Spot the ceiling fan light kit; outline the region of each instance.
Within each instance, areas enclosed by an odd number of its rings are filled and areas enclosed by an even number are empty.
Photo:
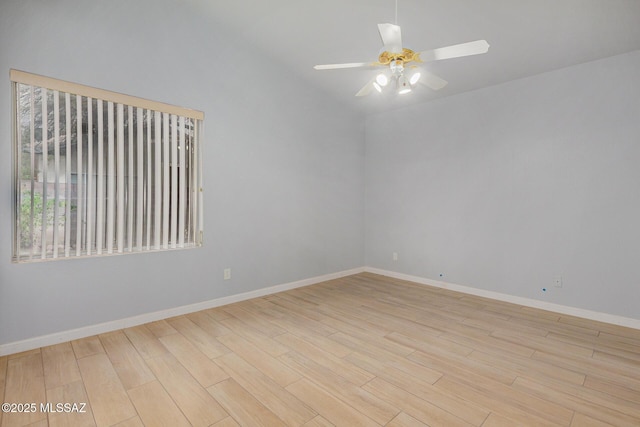
[[[317,65],[313,68],[320,70],[354,68],[367,68],[386,67],[387,71],[378,74],[361,89],[357,92],[355,96],[366,96],[374,89],[381,94],[390,81],[395,81],[395,93],[400,94],[409,93],[419,82],[433,90],[438,90],[446,86],[447,82],[441,78],[424,70],[420,71],[414,70],[407,79],[405,73],[406,69],[416,69],[419,64],[440,60],[487,53],[489,45],[485,40],[481,40],[418,52],[402,47],[401,30],[400,26],[388,23],[380,23],[378,28],[383,44],[382,48],[377,61],[353,63]]]
[[[376,83],[381,87],[385,87],[388,83],[389,80],[385,74],[381,73],[376,76]]]
[[[400,75],[397,79],[397,92],[400,96],[401,95],[408,93],[412,91],[412,88],[410,83],[408,79],[404,75]]]

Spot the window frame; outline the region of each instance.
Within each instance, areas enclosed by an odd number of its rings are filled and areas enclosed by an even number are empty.
[[[10,74],[12,101],[12,156],[13,160],[12,175],[13,196],[12,217],[12,261],[18,263],[128,254],[152,252],[200,247],[203,243],[203,207],[202,150],[204,113],[200,111],[88,86],[22,71],[11,69]],[[140,110],[144,111],[146,121],[150,124],[150,115],[154,117],[154,130],[152,139],[151,128],[147,127],[144,139],[147,144],[155,144],[153,159],[149,152],[151,145],[147,145],[147,161],[143,167],[147,171],[154,167],[158,172],[163,164],[160,175],[153,175],[154,183],[160,186],[168,179],[164,177],[169,170],[172,175],[179,171],[182,175],[180,186],[187,185],[186,190],[181,188],[178,194],[175,186],[154,189],[156,197],[159,193],[162,198],[185,197],[189,205],[180,214],[181,219],[190,214],[193,238],[184,239],[185,231],[183,226],[181,238],[180,229],[172,224],[171,232],[177,237],[172,240],[171,244],[167,245],[167,238],[154,237],[155,242],[161,241],[159,245],[144,244],[139,247],[130,245],[133,237],[129,228],[125,237],[128,242],[128,250],[122,250],[123,241],[122,234],[123,223],[119,223],[117,233],[108,234],[115,242],[107,243],[110,251],[103,251],[101,247],[87,247],[82,251],[83,236],[76,236],[75,244],[80,245],[80,249],[58,251],[58,246],[53,245],[52,253],[46,248],[50,240],[45,240],[38,255],[34,257],[33,241],[29,255],[23,252],[21,226],[23,219],[21,213],[22,191],[21,186],[22,179],[20,175],[22,171],[21,158],[23,147],[21,131],[21,113],[19,103],[19,85],[30,86],[31,120],[33,126],[35,110],[33,106],[37,88],[41,88],[41,102],[48,102],[48,97],[43,100],[42,93],[49,95],[49,91],[54,91],[54,96],[60,96],[64,93],[67,107],[65,133],[65,161],[70,162],[73,157],[72,138],[73,126],[69,127],[70,97],[74,97],[77,103],[76,120],[80,123],[79,115],[91,110],[89,102],[94,101],[106,110],[108,105],[109,122],[106,128],[99,127],[99,132],[108,132],[110,150],[114,150],[113,140],[114,134],[118,145],[126,138],[128,144],[133,145],[133,129],[125,137],[122,128],[127,112],[129,120],[133,118],[132,111],[137,112],[135,118],[139,121],[141,117]],[[134,195],[127,193],[128,189],[120,187],[125,180],[133,181],[133,176],[125,173],[118,175],[122,169],[113,170],[114,157],[112,152],[109,162],[111,181],[107,187],[109,194],[98,193],[106,200],[108,195],[112,196],[106,209],[108,215],[115,215],[113,187],[117,184],[120,192],[117,196],[117,209],[124,209],[121,205],[132,202]],[[151,193],[146,192],[147,213],[153,211],[154,226],[158,228],[164,211],[166,216],[166,208],[157,201],[151,206]],[[72,198],[67,198],[71,191],[73,180],[73,168],[66,170],[67,164],[64,171],[71,180],[64,183],[65,203],[72,204]],[[69,231],[73,226],[73,221],[67,217],[70,208],[66,206],[65,229],[61,237],[69,245]],[[56,158],[55,194],[54,205],[60,201],[58,194],[60,185],[58,181],[60,176],[66,176],[58,170],[59,158]],[[84,174],[80,178],[91,179],[86,168],[84,157],[78,159],[78,148],[76,148],[76,168],[82,167]],[[86,142],[78,126],[75,142],[89,146],[92,139],[87,132],[88,139]],[[176,145],[187,148],[176,157],[175,150],[170,157],[164,156],[168,151],[169,140],[174,150]],[[34,174],[33,163],[35,155],[33,145],[29,154],[32,162],[29,171]],[[30,212],[31,219],[35,216],[33,205],[35,193],[30,195],[32,202]],[[79,229],[83,226],[77,224],[86,217],[78,218],[76,213],[76,225]],[[189,163],[189,175],[184,175],[186,167],[185,158]],[[141,137],[136,133],[135,144],[141,144]],[[107,153],[103,153],[103,159],[99,162],[107,164]],[[126,128],[133,128],[133,121],[127,121]],[[136,197],[141,197],[139,193],[142,189],[135,187]],[[51,183],[45,176],[43,186],[47,186]],[[59,116],[53,126],[58,126],[62,120]],[[77,209],[80,204],[80,195],[76,195]],[[33,222],[29,226],[29,233],[34,233]],[[178,124],[181,134],[176,137],[176,128]],[[144,225],[149,229],[146,223],[137,223],[138,229]],[[53,232],[54,238],[59,236],[59,229]],[[47,123],[47,141],[49,138],[48,132],[51,124]],[[102,226],[113,228],[113,222]],[[176,245],[176,239],[181,240],[184,244]],[[185,140],[185,129],[189,129],[189,134]],[[166,166],[172,162],[176,162],[178,166]],[[134,159],[127,156],[128,161],[132,164]],[[192,146],[192,151],[188,154],[184,153]],[[134,171],[138,174],[140,162]],[[153,172],[147,172],[149,181]],[[85,209],[88,201],[82,199]],[[41,144],[47,144],[41,136]],[[167,229],[163,227],[163,233],[167,235]],[[31,133],[32,144],[35,136]],[[117,113],[117,121],[112,120]],[[43,118],[39,120],[42,128]],[[93,164],[93,158],[87,160]],[[117,160],[124,162],[124,157]],[[142,203],[139,198],[135,203]],[[49,207],[42,207],[45,212]],[[94,226],[99,222],[97,217]],[[34,180],[32,176],[31,181],[33,186]],[[30,132],[35,132],[32,126]],[[78,168],[75,173],[78,178]],[[47,195],[47,189],[42,194]],[[112,249],[117,244],[117,250]],[[168,129],[172,129],[169,136]],[[125,166],[118,164],[118,168]],[[42,157],[50,155],[45,153]],[[43,212],[43,218],[47,215]],[[83,101],[87,104],[85,108]],[[77,108],[81,108],[80,113]]]

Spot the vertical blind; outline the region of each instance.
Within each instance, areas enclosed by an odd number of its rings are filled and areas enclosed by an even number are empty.
[[[203,116],[201,112],[18,71],[10,70],[14,96],[15,206],[14,261],[18,262],[163,250],[195,247],[202,245],[202,186],[201,139]]]

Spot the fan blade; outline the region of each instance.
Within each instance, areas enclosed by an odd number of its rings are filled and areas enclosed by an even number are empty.
[[[418,54],[421,61],[426,62],[473,55],[486,53],[489,48],[489,44],[484,40],[478,40],[476,41],[459,44],[446,47],[423,51]]]
[[[421,72],[421,76],[419,82],[420,83],[428,87],[433,90],[438,90],[442,88],[448,84],[448,82],[436,75],[423,71]]]
[[[379,31],[383,44],[385,51],[392,53],[403,53],[402,47],[401,32],[400,26],[388,23],[378,24]]]
[[[314,66],[314,69],[319,70],[337,69],[354,68],[365,67],[375,65],[371,63],[366,63],[360,62],[362,63],[350,63],[336,64],[332,64],[318,65]]]
[[[355,94],[356,97],[367,96],[374,88],[373,84],[375,80],[375,78],[373,78]]]

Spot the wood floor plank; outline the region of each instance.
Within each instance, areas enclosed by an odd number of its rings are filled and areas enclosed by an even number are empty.
[[[168,352],[168,351],[154,334],[144,325],[124,329],[123,331],[144,360],[161,356]]]
[[[454,331],[451,327],[452,332],[447,331],[440,336],[440,337],[471,348],[478,349],[485,352],[500,355],[507,355],[514,354],[518,356],[530,357],[534,352],[535,350],[521,343],[516,343],[497,338],[490,335],[486,337],[471,336],[467,334],[463,334],[456,330]]]
[[[46,420],[47,414],[39,411],[39,404],[46,402],[45,385],[41,351],[24,353],[21,357],[9,358],[7,364],[4,402],[17,404],[32,403],[37,405],[36,409],[30,408],[28,412],[4,412],[2,419],[2,427],[22,426]]]
[[[304,427],[335,427],[334,425],[324,418],[322,416],[318,415],[316,417],[304,424]]]
[[[374,307],[369,310],[369,318],[374,319],[378,322],[385,324],[391,331],[403,334],[403,335],[420,339],[425,336],[431,336],[436,337],[442,334],[443,330],[435,327],[434,324],[427,325],[414,321],[413,318],[420,317],[416,315],[406,316],[410,318],[401,317],[394,314],[384,313],[379,313]]]
[[[566,407],[551,399],[548,399],[543,396],[537,396],[526,393],[518,389],[493,380],[488,377],[474,375],[458,376],[451,376],[447,374],[436,383],[438,387],[443,381],[449,379],[454,381],[480,393],[498,399],[514,408],[519,409],[527,413],[552,422],[561,424],[568,425],[573,415],[573,410]],[[519,376],[516,380],[521,380]]]
[[[196,347],[209,358],[214,358],[220,356],[229,352],[229,349],[223,345],[214,337],[208,334],[201,328],[190,320],[185,316],[173,317],[175,318],[168,319],[168,323],[185,337]]]
[[[290,292],[281,293],[267,297],[269,301],[287,311],[307,317],[320,322],[324,319],[324,315],[318,311],[318,304],[312,303],[301,298],[296,295],[295,289]]]
[[[290,334],[308,343],[322,349],[326,352],[331,354],[339,358],[342,358],[350,354],[353,350],[350,348],[339,343],[327,336],[319,335],[310,332],[306,334],[302,333],[298,333],[298,331],[294,331]],[[278,339],[286,334],[285,334],[275,338]]]
[[[175,329],[164,320],[159,320],[146,324],[147,328],[158,338],[168,335],[178,333]]]
[[[613,425],[584,415],[585,414],[576,413],[574,417],[572,422],[571,427],[614,427]]]
[[[268,322],[265,322],[263,317],[254,313],[251,311],[244,308],[242,303],[235,303],[237,304],[232,304],[223,308],[223,310],[235,318],[246,324],[249,327],[269,337],[273,337],[286,332],[286,330],[278,326]]]
[[[59,386],[55,388],[46,390],[47,402],[56,407],[56,412],[49,412],[48,417],[49,427],[90,427],[96,425],[92,409],[85,389],[82,380]],[[56,406],[61,403],[63,404],[62,411],[58,412]],[[66,403],[70,404],[69,410],[63,405]]]
[[[377,377],[363,387],[366,390],[386,401],[415,418],[429,425],[442,426],[472,426],[461,418],[408,392],[393,385]]]
[[[243,426],[255,426],[272,427],[285,426],[286,424],[231,378],[230,378],[208,388],[209,393],[213,396],[238,423]]]
[[[296,426],[303,424],[318,415],[301,401],[260,371],[235,354],[230,353],[215,359],[215,362],[223,368],[241,386],[255,397],[259,401],[288,425]]]
[[[178,427],[182,426],[187,427],[191,425],[159,382],[153,381],[127,391],[143,423],[147,426],[173,426]]]
[[[528,378],[519,377],[513,384],[513,388],[524,392],[528,395],[551,400],[575,411],[596,419],[620,426],[640,426],[640,409],[637,404],[630,404],[626,401],[614,400],[608,395],[596,392],[591,392],[587,389],[580,387],[574,387],[568,384],[542,384]]]
[[[77,359],[101,353],[105,353],[102,345],[97,336],[89,337],[72,341],[71,342],[75,355]]]
[[[219,322],[235,334],[243,338],[257,347],[262,349],[272,356],[276,357],[289,351],[288,348],[280,344],[271,337],[256,330],[250,327],[245,323],[234,317],[230,317]]]
[[[8,402],[4,398],[5,393],[6,377],[8,360],[8,356],[0,356],[0,403]],[[2,426],[3,411],[0,410],[0,426]]]
[[[210,314],[214,311],[210,310],[203,311],[187,314],[186,317],[198,326],[203,330],[209,335],[213,337],[216,337],[230,333],[231,331],[220,323],[220,320],[225,320],[223,319],[217,320]]]
[[[584,387],[600,391],[615,397],[619,399],[623,399],[633,403],[634,402],[640,402],[640,387],[631,388],[629,382],[625,382],[623,378],[620,381],[616,382],[611,378],[605,378],[592,375],[590,375],[585,378]]]
[[[47,419],[45,419],[29,424],[28,427],[49,427],[49,425]]]
[[[283,343],[289,349],[301,354],[344,378],[354,384],[359,386],[364,384],[374,378],[374,375],[364,370],[344,359],[337,357],[326,351],[291,334],[283,334],[275,338],[277,341]]]
[[[228,414],[194,378],[190,374],[171,353],[166,353],[160,356],[145,360],[152,371],[187,418],[192,425],[207,426],[226,418]]]
[[[627,328],[623,328],[621,327],[614,330],[607,332],[601,331],[598,335],[598,337],[601,342],[619,343],[624,343],[632,346],[636,348],[640,346],[640,334],[638,330]]]
[[[595,330],[599,333],[603,332],[618,335],[632,337],[636,339],[640,339],[640,330],[629,328],[613,324],[606,323],[584,318],[562,314],[557,323],[563,324],[577,326],[587,329]]]
[[[453,355],[449,355],[438,353],[437,351],[430,354],[419,351],[408,356],[407,359],[440,372],[463,379],[471,377],[481,380],[487,378],[506,385],[511,384],[515,379],[517,375],[515,373],[504,370],[496,363],[490,364],[470,358]]]
[[[579,336],[596,336],[600,333],[596,328],[579,326],[560,322],[560,316],[556,313],[546,311],[527,307],[521,307],[520,312],[517,316],[512,317],[511,322],[527,325],[534,327],[543,327],[549,331],[561,334],[567,334]]]
[[[141,420],[140,420],[139,416],[137,416],[119,423],[113,426],[114,427],[145,427]]]
[[[211,427],[240,427],[242,426],[231,417],[228,417],[212,425]]]
[[[640,380],[640,353],[637,361],[635,355],[621,355],[622,351],[614,352],[606,352],[598,350],[593,351],[593,359],[604,361],[625,369],[633,377]]]
[[[508,419],[512,421],[512,425],[541,426],[556,426],[567,425],[565,420],[554,422],[541,417],[528,411],[524,408],[514,405],[498,396],[496,396],[489,392],[472,387],[465,383],[460,382],[456,379],[446,375],[435,384],[442,392],[450,394],[471,402],[499,416],[500,419]]]
[[[570,353],[574,355],[589,358],[593,356],[593,349],[587,348],[572,344],[537,336],[520,334],[509,331],[493,331],[490,336],[498,339],[532,349],[538,351],[542,351],[553,354],[554,353]]]
[[[109,426],[136,416],[136,412],[115,370],[106,354],[101,353],[79,359],[78,363],[82,377],[95,419],[97,427]]]
[[[202,386],[206,388],[229,377],[220,367],[211,361],[211,360],[186,338],[181,334],[177,333],[175,334],[167,335],[160,338],[160,340],[165,346]]]
[[[209,309],[202,311],[205,313],[215,321],[219,321],[229,317],[231,316],[223,310],[225,306],[220,306],[222,307],[217,307]]]
[[[348,405],[367,416],[378,423],[384,425],[397,415],[398,410],[393,406],[364,389],[351,383],[336,373],[293,351],[279,357],[289,366],[301,373],[308,379]]]
[[[267,352],[256,347],[251,343],[239,336],[234,334],[229,334],[218,338],[227,347],[233,351],[239,356],[260,370],[282,387],[284,387],[301,378],[300,374],[289,368],[281,362],[268,354]]]
[[[379,323],[367,313],[364,312],[367,310],[358,310],[343,304],[337,304],[334,299],[330,305],[320,307],[319,310],[323,312],[326,316],[321,323],[325,323],[340,332],[351,334],[355,336],[362,335],[382,337],[391,331],[390,327],[384,323]]]
[[[640,374],[638,370],[607,360],[599,360],[595,358],[587,359],[575,356],[569,353],[559,354],[553,354],[537,351],[532,356],[533,359],[564,368],[585,374],[591,373],[591,374],[606,378],[624,378],[627,383],[634,384],[639,384],[640,379],[638,377]]]
[[[287,390],[295,395],[313,409],[336,426],[354,427],[361,426],[380,426],[375,421],[350,406],[307,379],[304,378],[286,387]]]
[[[403,390],[408,391],[418,397],[458,416],[469,423],[475,425],[480,425],[490,412],[466,400],[458,398],[457,396],[444,393],[432,384],[444,374],[439,374],[436,378],[430,375],[422,376],[419,369],[413,372],[398,369],[388,363],[384,363],[362,354],[355,352],[347,357],[347,359],[357,365],[372,372],[379,378]]]
[[[482,425],[482,427],[512,427],[516,426],[521,427],[536,427],[539,425],[536,420],[531,419],[529,420],[517,420],[511,419],[501,415],[495,413],[491,413],[487,418]]]
[[[472,352],[475,349],[466,345],[459,344],[451,340],[443,338],[439,336],[432,336],[428,334],[420,336],[406,334],[395,331],[386,335],[386,339],[398,341],[409,347],[428,353],[436,351],[440,354],[452,354],[462,356],[466,356]]]
[[[480,351],[473,351],[467,358],[473,360],[477,360],[500,369],[504,372],[507,372],[509,377],[525,376],[534,377],[538,377],[542,376],[546,378],[567,382],[579,385],[584,384],[585,378],[584,374],[549,364],[539,362],[530,358],[520,357],[513,355],[508,358],[497,358],[493,355],[490,355]]]
[[[327,336],[336,332],[338,332],[335,329],[309,317],[293,312],[288,311],[273,303],[273,307],[262,311],[272,314],[270,321],[289,333],[300,336],[304,336],[310,334],[321,336]]]
[[[135,349],[125,334],[121,331],[117,331],[110,333],[101,335],[99,338],[113,366],[126,390],[137,387],[155,380],[154,376],[149,369],[140,355]]]
[[[55,388],[81,380],[81,378],[72,345],[68,342],[42,348],[42,357],[45,379],[45,385],[47,389]]]
[[[395,343],[385,337],[380,337],[376,336],[368,340],[362,335],[350,335],[340,332],[330,336],[331,339],[356,351],[374,356],[382,360],[392,361],[410,354],[416,350],[403,344]]]
[[[8,360],[11,360],[28,356],[36,355],[41,354],[41,348],[36,348],[38,349],[34,349],[22,352],[11,354],[5,357],[8,357]]]
[[[428,427],[428,425],[405,413],[406,412],[401,412],[392,420],[386,424],[386,427]]]
[[[599,351],[628,358],[634,360],[640,359],[640,347],[637,343],[633,345],[633,341],[627,338],[619,338],[602,333],[596,336],[573,335],[551,332],[546,336],[551,340],[559,341],[581,346],[595,351]]]

